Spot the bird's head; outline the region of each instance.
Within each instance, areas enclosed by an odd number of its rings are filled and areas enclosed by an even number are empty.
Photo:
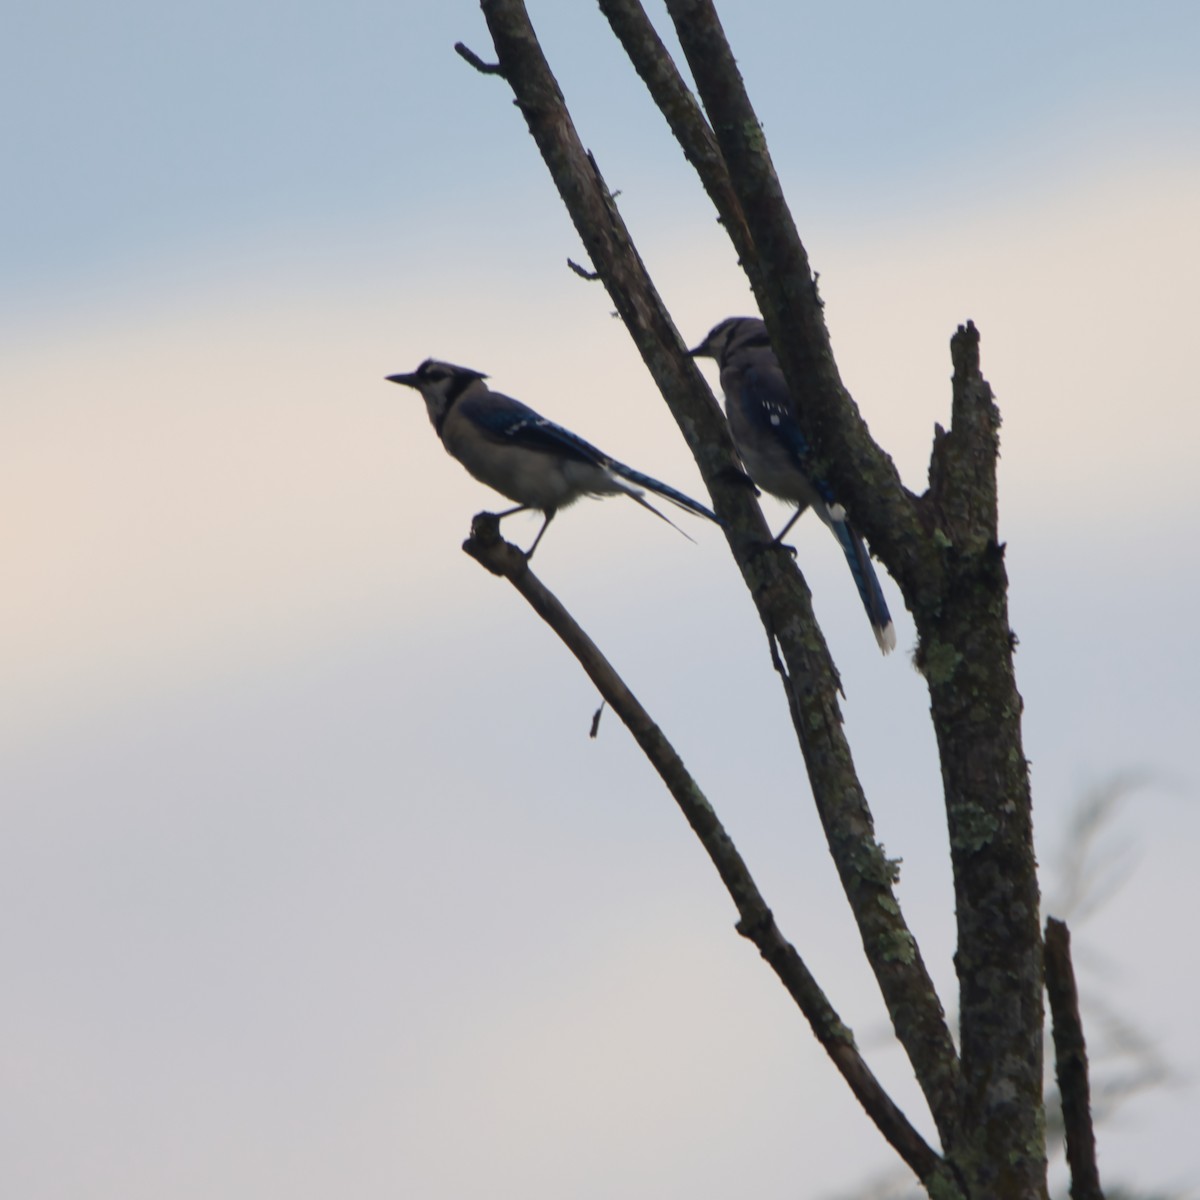
[[[429,358],[422,362],[414,372],[387,376],[388,381],[414,388],[420,392],[425,401],[431,421],[440,432],[441,424],[450,408],[464,393],[488,377],[484,373],[468,368]]]
[[[710,357],[722,364],[729,354],[743,347],[760,344],[769,347],[765,324],[761,319],[753,317],[728,317],[714,326],[699,345],[688,352],[693,357]]]

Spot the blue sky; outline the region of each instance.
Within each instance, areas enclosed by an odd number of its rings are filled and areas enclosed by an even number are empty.
[[[524,605],[459,552],[471,514],[496,500],[443,454],[418,402],[382,381],[432,353],[466,363],[631,464],[700,495],[698,477],[604,295],[565,270],[580,246],[502,82],[474,74],[451,51],[459,38],[488,57],[486,27],[472,4],[211,5],[195,10],[46,3],[7,16],[3,56],[0,482],[6,584],[0,597],[0,954],[0,1186],[20,1197],[119,1196],[593,1196],[835,1193],[891,1161],[767,973],[732,931],[733,913],[690,836],[612,716],[587,740],[595,693]],[[844,378],[910,487],[922,487],[933,424],[948,417],[949,334],[971,316],[1004,415],[1001,505],[1047,897],[1072,808],[1087,788],[1122,772],[1146,772],[1105,842],[1136,866],[1126,886],[1075,935],[1086,1004],[1113,1006],[1157,1037],[1182,1082],[1132,1105],[1100,1138],[1108,1179],[1191,1187],[1200,955],[1187,932],[1194,909],[1197,523],[1194,281],[1200,268],[1200,14],[1192,5],[818,6],[738,3],[726,22],[816,268]],[[700,528],[694,545],[614,500],[564,513],[537,554],[540,574],[582,620],[679,747],[754,868],[781,921],[914,1119],[929,1127],[896,1050],[872,1039],[883,1013],[838,894],[774,676],[722,540]],[[686,338],[751,302],[711,213],[593,5],[530,6],[567,96]],[[795,540],[847,690],[846,723],[885,845],[905,862],[900,897],[948,1004],[954,931],[934,752],[906,614],[898,614],[901,654],[880,659],[832,538],[805,520]]]

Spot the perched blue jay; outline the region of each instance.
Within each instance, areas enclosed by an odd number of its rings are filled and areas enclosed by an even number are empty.
[[[541,510],[545,520],[525,557],[530,558],[557,511],[585,495],[625,494],[674,527],[672,522],[643,498],[643,488],[691,512],[717,522],[718,518],[707,508],[678,491],[619,462],[576,435],[546,419],[521,402],[489,389],[481,372],[428,358],[412,373],[387,376],[389,381],[417,389],[424,399],[430,420],[448,452],[480,481],[518,503],[498,516],[502,517],[526,510]]]
[[[694,357],[711,357],[717,361],[732,438],[751,479],[765,491],[798,507],[775,541],[779,542],[805,510],[811,507],[836,536],[844,552],[880,648],[886,654],[896,646],[895,629],[866,547],[847,519],[845,509],[836,502],[828,483],[811,472],[811,449],[800,427],[796,408],[762,320],[748,317],[732,317],[719,322],[690,354]]]

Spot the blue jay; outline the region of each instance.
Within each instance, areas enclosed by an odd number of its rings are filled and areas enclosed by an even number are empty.
[[[672,522],[643,498],[641,488],[652,492],[686,510],[720,523],[709,509],[672,488],[614,460],[583,439],[543,417],[519,401],[489,389],[481,372],[428,358],[412,373],[387,376],[388,380],[420,391],[431,421],[447,452],[461,463],[473,477],[518,503],[497,516],[504,517],[525,510],[541,510],[545,520],[526,556],[530,559],[556,512],[585,495],[625,494],[677,529]]]
[[[835,535],[844,552],[880,648],[886,654],[896,646],[896,632],[865,544],[849,522],[844,507],[836,502],[828,483],[812,473],[812,454],[797,417],[797,410],[769,339],[765,323],[758,318],[732,317],[719,322],[690,354],[694,357],[711,357],[717,361],[732,438],[751,479],[769,493],[798,507],[775,540],[779,542],[805,510],[810,506]]]

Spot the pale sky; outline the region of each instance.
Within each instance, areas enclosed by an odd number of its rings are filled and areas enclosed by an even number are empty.
[[[670,801],[611,713],[588,741],[595,691],[526,605],[459,551],[473,513],[499,501],[444,455],[417,398],[382,381],[431,354],[464,363],[632,465],[704,498],[697,473],[604,293],[565,269],[582,251],[505,86],[461,64],[454,40],[490,56],[486,27],[471,3],[211,4],[193,11],[122,0],[28,5],[5,20],[0,363],[0,673],[0,1194],[28,1200],[305,1197],[810,1197],[847,1191],[893,1162],[768,971],[733,930],[734,910]],[[727,26],[820,280],[843,377],[910,487],[923,488],[933,424],[949,419],[949,335],[972,317],[1002,414],[1001,506],[1048,911],[1072,808],[1088,789],[1122,773],[1142,776],[1100,847],[1133,867],[1127,883],[1074,934],[1089,1033],[1110,1008],[1152,1037],[1179,1080],[1132,1102],[1098,1135],[1105,1183],[1194,1190],[1200,964],[1195,915],[1198,520],[1194,335],[1200,255],[1200,10],[1190,3],[1137,5],[786,5],[726,3]],[[673,739],[749,861],[781,923],[914,1121],[930,1128],[858,949],[757,622],[720,535],[690,522],[693,545],[625,501],[564,512],[535,562]],[[887,852],[904,860],[899,896],[949,1008],[953,1006],[952,899],[927,694],[908,662],[914,630],[890,581],[902,652],[879,656],[835,542],[807,517],[794,539],[846,689],[847,728]],[[686,339],[752,303],[713,214],[593,4],[549,0],[530,9],[578,122]],[[538,529],[532,516],[505,525],[520,545]]]

